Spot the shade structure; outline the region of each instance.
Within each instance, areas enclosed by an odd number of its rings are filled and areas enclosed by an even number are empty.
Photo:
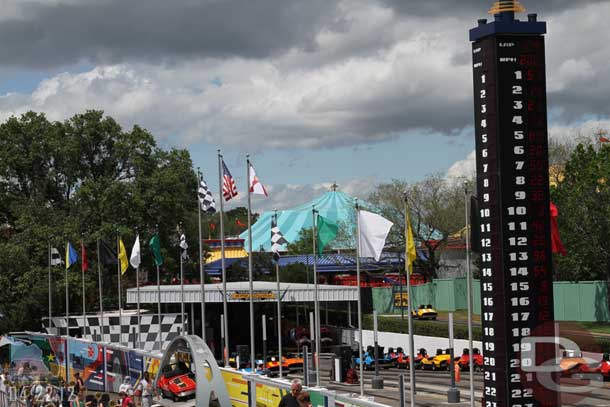
[[[303,229],[312,228],[312,207],[316,209],[320,215],[338,224],[345,223],[349,225],[355,225],[355,211],[356,199],[340,191],[330,191],[311,201],[287,210],[278,210],[278,225],[282,233],[288,242],[296,242],[299,238],[299,232]],[[252,227],[252,251],[271,251],[270,233],[271,227],[271,218],[275,212],[270,211],[262,213],[258,220]],[[244,247],[248,248],[248,233],[244,232],[239,237],[245,240]],[[362,207],[372,207],[368,203],[358,200],[358,204]],[[284,246],[281,250],[285,250]]]

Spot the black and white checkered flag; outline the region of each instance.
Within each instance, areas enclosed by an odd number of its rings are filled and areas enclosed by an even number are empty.
[[[51,266],[60,266],[64,263],[63,262],[61,255],[57,249],[53,247],[51,249]]]
[[[183,260],[188,260],[189,258],[187,251],[188,247],[188,245],[186,241],[186,238],[184,233],[182,233],[180,237],[180,241],[179,245],[181,249],[181,256]]]
[[[205,213],[212,214],[216,212],[215,205],[215,201],[211,192],[210,192],[206,183],[201,177],[198,190],[198,197],[201,211]]]
[[[275,261],[279,261],[280,257],[279,251],[282,249],[282,245],[288,244],[288,241],[284,237],[277,225],[277,217],[273,215],[271,225],[271,249],[273,253],[273,257]]]

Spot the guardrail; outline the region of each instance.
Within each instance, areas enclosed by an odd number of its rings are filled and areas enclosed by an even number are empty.
[[[388,407],[387,405],[375,402],[372,397],[362,398],[353,395],[316,387],[307,387],[303,386],[303,391],[310,393],[311,403],[313,407],[335,407],[337,402],[344,406],[348,405],[355,407]],[[258,388],[260,385],[289,391],[291,386],[290,382],[286,380],[269,378],[253,374],[243,374],[244,379],[255,385],[250,387],[251,389]],[[256,393],[257,389],[252,391],[254,397],[250,397],[250,401],[258,399]],[[321,396],[316,399],[313,395]]]

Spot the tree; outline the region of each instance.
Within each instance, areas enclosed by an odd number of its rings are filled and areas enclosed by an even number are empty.
[[[567,257],[555,256],[556,265],[555,279],[575,281],[584,280],[603,280],[610,281],[610,204],[610,146],[604,144],[597,146],[591,143],[581,143],[575,148],[565,166],[562,182],[551,188],[551,198],[558,208],[559,212],[558,223],[561,236],[568,253]]]
[[[428,259],[424,261],[418,259],[416,263],[421,271],[429,278],[435,278],[439,265],[440,255],[449,236],[454,233],[463,229],[465,225],[464,212],[464,186],[456,183],[448,182],[442,175],[430,175],[421,181],[411,184],[404,181],[395,179],[390,182],[377,185],[368,200],[378,208],[382,215],[394,223],[386,242],[390,246],[399,247],[404,251],[405,243],[405,235],[404,199],[406,195],[415,240],[426,250]]]
[[[177,226],[180,221],[193,239],[196,235],[197,225],[196,177],[188,151],[176,149],[166,151],[158,148],[151,133],[138,126],[125,131],[111,118],[98,111],[88,111],[61,122],[49,122],[43,114],[29,112],[19,117],[12,117],[0,124],[0,225],[11,233],[0,233],[0,302],[4,307],[0,312],[6,316],[6,329],[39,329],[40,317],[46,314],[47,283],[48,246],[49,242],[62,252],[67,239],[75,244],[82,238],[89,249],[90,263],[94,264],[95,241],[100,237],[114,244],[118,231],[129,250],[134,240],[137,226],[143,248],[143,268],[153,268],[152,256],[146,256],[146,243],[158,224],[165,261],[161,273],[178,269]],[[116,268],[109,267],[103,270],[106,306],[116,306]],[[71,310],[81,312],[80,273],[71,270],[68,274]],[[53,271],[54,289],[54,315],[63,312],[63,271],[56,267]],[[86,289],[95,293],[97,274],[86,272]],[[88,310],[98,309],[98,296],[91,295],[86,298]],[[135,284],[135,273],[131,269],[126,275],[127,285]]]
[[[313,228],[304,228],[299,231],[299,235],[297,240],[288,244],[287,247],[288,254],[292,255],[301,254],[313,254]]]

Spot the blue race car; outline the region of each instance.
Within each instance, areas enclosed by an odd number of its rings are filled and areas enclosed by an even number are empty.
[[[363,368],[366,370],[373,370],[375,367],[374,350],[374,346],[368,346],[365,353],[363,355],[363,361],[364,359]],[[393,366],[394,362],[390,355],[384,355],[383,347],[378,346],[378,358],[377,362],[380,368],[387,369]],[[355,363],[358,368],[360,365],[360,359],[357,353],[354,357]]]

